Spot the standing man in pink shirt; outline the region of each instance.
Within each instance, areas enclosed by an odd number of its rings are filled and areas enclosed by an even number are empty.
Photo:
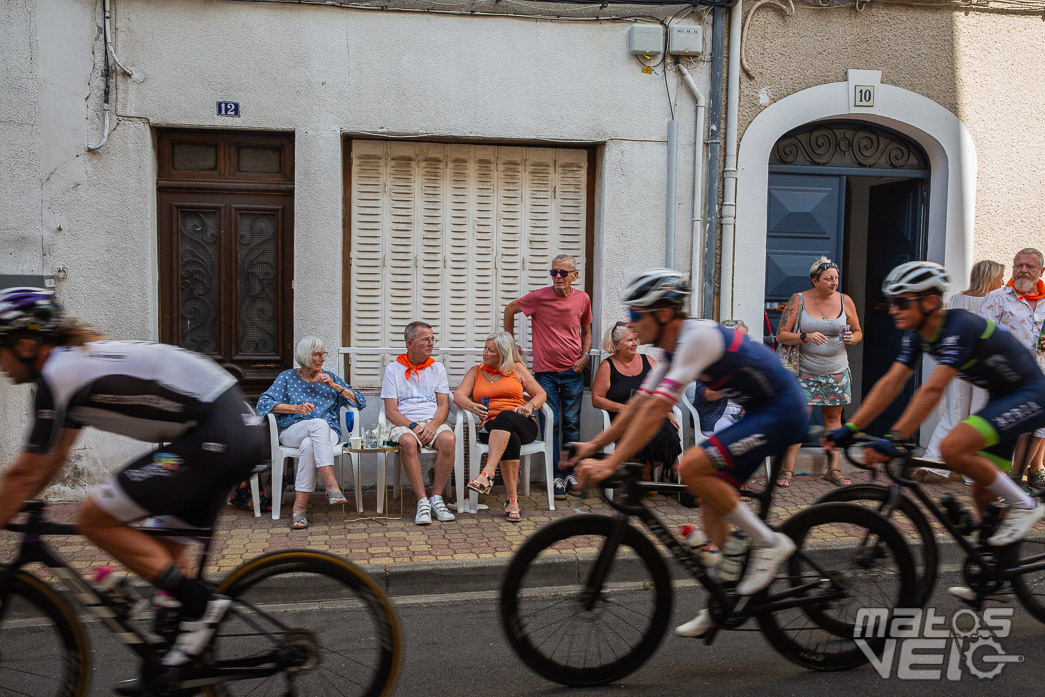
[[[583,373],[591,346],[591,300],[587,293],[571,288],[579,275],[574,257],[562,253],[554,258],[550,272],[552,285],[531,292],[507,305],[504,312],[504,331],[514,334],[515,315],[520,312],[532,319],[532,333],[533,375],[547,394],[547,402],[552,408],[555,420],[554,464],[555,476],[553,484],[555,499],[562,499],[578,491],[577,480],[572,474],[564,477],[560,467],[561,443],[580,441],[579,427],[583,387]]]

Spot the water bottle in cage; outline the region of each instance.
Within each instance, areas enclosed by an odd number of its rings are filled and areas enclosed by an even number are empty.
[[[735,582],[739,580],[742,574],[748,546],[746,541],[739,532],[734,531],[728,539],[722,554],[723,558],[719,568],[719,578],[725,582]]]
[[[700,528],[687,524],[681,527],[678,534],[691,546],[698,555],[702,563],[705,568],[713,568],[719,566],[722,560],[722,554],[708,538],[706,534]]]

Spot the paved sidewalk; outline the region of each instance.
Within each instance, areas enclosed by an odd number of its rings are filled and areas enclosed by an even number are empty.
[[[255,519],[252,512],[228,506],[221,513],[206,575],[214,580],[249,559],[266,552],[303,547],[330,551],[363,566],[394,595],[423,594],[491,590],[497,588],[507,560],[530,533],[549,522],[579,512],[607,512],[608,508],[599,496],[572,497],[556,502],[557,510],[548,512],[544,486],[534,485],[530,496],[521,498],[523,520],[519,523],[508,522],[503,515],[504,488],[498,485],[491,494],[480,499],[491,507],[474,515],[462,514],[453,522],[416,526],[413,522],[415,501],[407,501],[403,520],[374,520],[364,518],[375,513],[376,492],[365,491],[363,519],[349,506],[329,506],[319,493],[312,498],[309,519],[312,525],[304,531],[290,531],[290,493],[286,495],[282,519],[275,522],[267,512]],[[778,523],[804,508],[834,486],[818,476],[798,474],[789,489],[777,489],[770,520]],[[102,551],[81,538],[48,538],[51,545],[84,574],[97,565],[115,563]],[[670,529],[701,520],[699,510],[682,507],[674,498],[653,495],[648,500]],[[950,492],[972,509],[966,486],[956,483],[928,485],[935,499]],[[0,534],[0,561],[12,558],[18,538],[13,533]],[[76,504],[60,504],[50,507],[50,515],[56,520],[73,521],[76,514]],[[751,482],[752,488],[761,489],[765,483],[764,475],[756,475]],[[849,473],[854,482],[870,480],[867,472]]]

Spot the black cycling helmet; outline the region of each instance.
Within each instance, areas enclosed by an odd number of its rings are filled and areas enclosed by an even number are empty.
[[[63,315],[62,306],[55,301],[53,292],[45,289],[29,287],[17,287],[0,290],[0,341],[6,341],[15,336],[41,339],[52,335],[59,325]]]
[[[627,307],[643,307],[653,309],[669,307],[678,309],[682,307],[691,290],[689,283],[685,276],[676,271],[665,268],[659,268],[642,272],[631,278],[621,293],[621,300]]]

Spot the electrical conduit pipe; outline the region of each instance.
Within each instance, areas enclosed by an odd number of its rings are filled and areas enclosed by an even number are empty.
[[[691,229],[691,285],[697,296],[690,305],[695,309],[702,306],[703,287],[698,285],[697,280],[703,269],[703,261],[704,241],[702,235],[702,199],[703,185],[704,127],[707,105],[706,97],[701,93],[690,73],[676,56],[676,65],[686,85],[693,94],[696,102],[694,149],[693,197],[692,206]]]

